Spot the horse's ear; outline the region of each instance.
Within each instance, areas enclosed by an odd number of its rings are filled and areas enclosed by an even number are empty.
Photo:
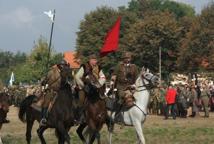
[[[144,66],[142,68],[142,72],[143,74],[146,70]]]
[[[148,73],[151,71],[147,68],[146,71]]]

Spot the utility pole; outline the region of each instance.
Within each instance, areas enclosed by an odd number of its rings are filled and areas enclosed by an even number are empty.
[[[162,86],[162,79],[161,72],[162,74],[161,67],[161,46],[159,46],[159,74],[160,86]]]

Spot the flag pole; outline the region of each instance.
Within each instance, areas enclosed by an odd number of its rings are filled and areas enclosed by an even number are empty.
[[[52,38],[54,25],[55,19],[55,13],[56,13],[54,8],[53,14],[53,18],[52,22],[51,31],[49,43],[48,52],[47,62],[46,67],[46,71],[48,71],[49,66],[50,54],[51,50]]]

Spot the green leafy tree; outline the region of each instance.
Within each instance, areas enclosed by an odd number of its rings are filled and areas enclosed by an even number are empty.
[[[122,50],[123,52],[125,42],[123,42],[123,38],[127,35],[128,30],[131,26],[137,19],[137,17],[135,13],[129,12],[124,9],[125,8],[120,8],[119,11],[113,9],[108,7],[103,7],[99,8],[95,9],[97,10],[91,12],[85,16],[84,20],[80,23],[80,30],[77,34],[77,53],[80,58],[81,56],[82,62],[86,62],[89,55],[94,53],[99,54],[99,52],[103,45],[105,37],[107,33],[111,28],[114,24],[119,16],[123,17],[122,18],[120,35],[120,39],[119,52],[118,52],[114,54],[110,54],[106,57],[102,58],[100,61],[103,65],[104,69],[106,69],[106,70],[117,63],[119,59],[121,52]]]
[[[151,9],[156,10],[162,11],[166,11],[166,10],[172,13],[177,17],[175,18],[180,18],[185,16],[194,17],[195,13],[194,8],[189,5],[183,3],[167,0],[150,0],[149,5]]]
[[[21,82],[28,83],[34,83],[41,79],[46,74],[50,67],[62,60],[63,56],[61,53],[57,53],[52,49],[50,55],[49,64],[47,68],[48,48],[48,44],[46,39],[41,36],[35,44],[30,54],[27,58],[26,62],[24,64],[20,64],[13,68],[14,69],[15,77],[16,80],[14,81],[17,83]]]
[[[14,58],[13,53],[8,51],[5,52],[0,52],[0,68],[6,68],[7,67],[8,68],[12,65],[14,64],[12,63]]]
[[[211,3],[209,6],[202,11],[201,15],[199,15],[192,25],[190,30],[187,34],[185,38],[186,39],[183,39],[180,51],[180,56],[178,60],[178,64],[181,70],[187,70],[191,72],[193,72],[203,70],[213,70],[214,68],[214,58],[213,60],[214,44],[213,40],[214,28],[213,24],[214,22],[214,3]]]
[[[135,60],[134,61],[137,65],[141,66],[145,66],[148,67],[154,71],[158,72],[159,54],[159,49],[161,46],[162,54],[162,70],[167,73],[174,71],[176,67],[175,66],[175,62],[176,62],[179,45],[181,30],[181,29],[173,15],[168,12],[157,13],[157,12],[151,16],[147,16],[143,19],[145,20],[140,20],[132,26],[132,28],[128,31],[129,35],[127,35],[126,42],[127,46],[125,50],[132,51],[135,56]]]

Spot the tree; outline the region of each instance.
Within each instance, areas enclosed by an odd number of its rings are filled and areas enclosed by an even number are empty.
[[[168,72],[168,73],[175,70],[175,62],[176,62],[179,45],[181,28],[178,24],[176,20],[173,16],[173,15],[168,12],[164,12],[160,13],[154,13],[153,15],[144,17],[144,20],[140,20],[136,23],[133,26],[129,31],[126,40],[126,46],[127,44],[126,50],[131,51],[134,53],[134,61],[137,65],[141,66],[145,66],[148,67],[154,71],[158,72],[158,57],[159,47],[161,47],[162,51],[162,66],[163,71]]]
[[[104,69],[106,69],[106,70],[115,64],[119,59],[119,57],[124,48],[124,44],[123,39],[127,34],[127,31],[131,26],[137,19],[137,17],[135,13],[129,12],[125,10],[125,9],[121,7],[118,11],[108,7],[102,7],[100,8],[95,9],[97,10],[91,12],[85,16],[84,20],[80,22],[80,30],[77,34],[77,55],[82,58],[80,59],[84,62],[86,62],[89,55],[94,53],[99,54],[100,49],[103,45],[105,37],[107,33],[115,23],[118,16],[122,16],[121,26],[119,51],[115,54],[110,54],[106,57],[103,58],[99,61],[103,64]]]
[[[61,53],[57,53],[52,49],[50,56],[49,65],[49,67],[47,67],[48,48],[48,44],[46,39],[41,36],[38,40],[33,47],[33,48],[25,63],[19,64],[15,67],[12,68],[15,74],[16,83],[22,82],[27,83],[34,83],[41,79],[43,77],[44,77],[48,70],[49,70],[50,66],[52,66],[57,63],[58,63],[63,59],[63,55]]]
[[[9,68],[13,63],[12,64],[13,60],[13,53],[8,51],[4,52],[0,52],[0,68],[7,68],[5,67]]]
[[[171,13],[172,13],[177,17],[175,18],[180,18],[185,16],[194,17],[195,13],[194,8],[189,5],[183,3],[167,0],[150,0],[150,3],[149,4],[151,9],[156,10],[162,11],[166,11],[166,10],[170,12]]]
[[[0,81],[1,81],[6,84],[8,83],[10,76],[11,72],[15,70],[17,65],[21,65],[21,64],[25,63],[26,59],[26,54],[24,53],[18,52],[15,54],[9,51],[4,51],[0,52],[0,73],[1,73],[0,77]]]
[[[186,39],[183,39],[180,51],[178,62],[179,68],[182,70],[187,70],[191,72],[193,72],[203,70],[213,70],[214,68],[214,58],[213,60],[214,44],[213,40],[214,28],[213,24],[214,22],[214,3],[212,3],[212,4],[203,10],[201,14],[196,18],[191,27],[190,32],[188,32],[185,38]]]

